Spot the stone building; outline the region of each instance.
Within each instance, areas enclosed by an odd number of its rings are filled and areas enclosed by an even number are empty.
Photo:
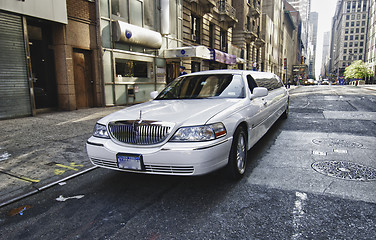
[[[339,0],[335,14],[333,18],[332,35],[331,42],[330,69],[333,80],[342,80],[345,69],[348,66],[354,61],[359,60],[365,60],[366,47],[368,12],[369,0],[352,1],[348,0]]]
[[[241,49],[241,58],[245,59],[245,64],[241,64],[238,68],[245,69],[254,69],[254,64],[256,64],[256,70],[263,70],[263,62],[261,58],[261,50],[265,43],[265,37],[262,33],[262,18],[262,0],[233,0],[233,4],[236,11],[236,15],[238,22],[234,27],[232,39],[233,39],[233,44]]]
[[[374,1],[370,1],[369,4],[370,4],[368,10],[369,14],[368,23],[368,27],[366,55],[366,59],[365,59],[370,65],[370,67],[375,74],[376,74],[376,2]],[[367,83],[370,83],[375,84],[376,82],[376,77],[374,76],[373,78],[367,79]]]

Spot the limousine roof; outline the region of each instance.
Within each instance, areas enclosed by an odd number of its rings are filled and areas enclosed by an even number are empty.
[[[272,78],[276,75],[275,74],[268,72],[263,72],[247,70],[235,70],[223,69],[221,70],[212,70],[196,72],[188,74],[189,75],[199,75],[218,74],[249,74],[254,78],[261,79]],[[183,75],[186,76],[188,75]]]

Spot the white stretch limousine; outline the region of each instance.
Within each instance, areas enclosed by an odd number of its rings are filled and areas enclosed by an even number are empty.
[[[214,70],[187,74],[176,79],[159,93],[155,92],[151,93],[153,100],[148,102],[129,107],[109,115],[99,120],[95,126],[93,136],[89,138],[86,145],[89,158],[94,165],[107,168],[131,172],[154,174],[177,175],[199,175],[208,173],[225,166],[228,174],[233,178],[240,178],[246,170],[247,152],[268,130],[280,116],[287,117],[289,99],[288,94],[279,77],[271,73],[240,70]]]

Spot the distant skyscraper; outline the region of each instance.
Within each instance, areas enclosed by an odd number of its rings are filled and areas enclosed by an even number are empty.
[[[323,78],[327,78],[328,70],[329,59],[330,37],[330,32],[324,32],[323,41],[322,58],[322,62],[321,75]]]
[[[311,8],[311,0],[286,0],[298,11],[299,11],[302,22],[302,31],[301,38],[304,45],[304,48],[302,54],[303,55],[308,59],[309,59],[309,46],[308,48],[309,42],[309,20]]]
[[[310,55],[309,70],[311,76],[315,76],[315,72],[316,64],[315,65],[316,59],[316,54],[317,40],[318,20],[318,13],[316,12],[311,12],[310,15],[310,28],[311,32],[310,37],[310,45],[309,43],[310,51],[311,51],[309,55]]]

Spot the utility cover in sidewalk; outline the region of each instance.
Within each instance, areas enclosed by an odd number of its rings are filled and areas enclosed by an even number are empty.
[[[320,161],[314,163],[311,165],[314,170],[322,174],[333,177],[346,180],[365,181],[371,181],[376,180],[376,169],[358,164],[357,163],[337,161]]]

